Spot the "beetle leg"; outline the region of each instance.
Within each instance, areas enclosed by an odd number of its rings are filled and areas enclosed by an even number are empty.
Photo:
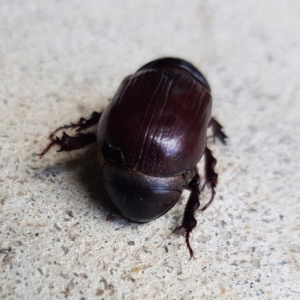
[[[219,139],[219,141],[225,145],[226,145],[226,140],[225,140],[227,137],[223,131],[222,130],[223,126],[212,117],[211,118],[209,123],[209,127],[212,127],[212,131],[213,133],[212,138],[213,136],[213,140],[215,143],[215,138]]]
[[[182,221],[182,225],[178,227],[173,231],[176,233],[182,232],[185,237],[186,244],[190,254],[190,259],[194,256],[193,251],[190,245],[189,240],[189,236],[194,227],[196,226],[197,222],[194,216],[195,212],[196,212],[200,205],[199,197],[200,193],[199,184],[200,186],[200,177],[198,173],[196,173],[196,174],[190,182],[188,186],[188,188],[191,192],[188,200],[186,205]]]
[[[97,124],[102,114],[102,111],[101,113],[97,112],[93,112],[91,116],[90,117],[86,119],[84,118],[80,118],[80,120],[76,123],[72,123],[69,125],[65,125],[58,128],[53,132],[50,134],[49,139],[52,140],[55,134],[59,131],[66,129],[76,129],[76,132],[80,132],[82,130],[87,129]]]
[[[214,168],[217,162],[217,161],[212,154],[211,150],[209,148],[205,147],[205,153],[204,151],[205,159],[205,172],[206,180],[202,188],[202,191],[206,185],[211,189],[211,197],[207,204],[202,208],[201,207],[201,211],[202,211],[206,210],[213,201],[215,194],[215,189],[217,185],[218,179],[218,175],[215,171]]]
[[[66,152],[80,149],[85,147],[91,144],[96,142],[96,135],[91,133],[86,134],[78,133],[75,137],[71,137],[64,132],[63,131],[63,135],[61,139],[57,137],[51,140],[51,141],[48,145],[38,156],[41,158],[49,151],[52,147],[59,146],[59,148],[56,152]]]

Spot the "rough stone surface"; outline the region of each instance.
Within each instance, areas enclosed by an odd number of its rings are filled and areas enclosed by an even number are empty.
[[[0,5],[0,167],[0,299],[262,299],[300,299],[300,207],[299,203],[300,119],[300,2],[275,0],[189,1],[113,1],[41,1],[1,0]],[[223,125],[230,139],[226,147],[217,143],[210,146],[218,160],[217,167],[220,179],[215,202],[205,213],[197,215],[198,225],[192,235],[191,242],[195,252],[196,260],[190,260],[183,238],[172,235],[172,231],[180,222],[187,195],[166,215],[148,224],[140,225],[128,222],[113,212],[101,185],[95,149],[91,147],[71,154],[58,154],[53,151],[40,160],[35,156],[47,144],[47,135],[57,127],[104,108],[122,79],[148,61],[163,56],[177,56],[191,61],[205,73],[212,88],[214,100],[213,114]],[[202,197],[202,203],[209,197],[206,191]]]

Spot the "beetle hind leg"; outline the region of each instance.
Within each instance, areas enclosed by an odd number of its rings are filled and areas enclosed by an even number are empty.
[[[199,174],[196,174],[192,180],[190,182],[188,186],[191,192],[188,201],[186,205],[182,222],[182,225],[178,227],[173,231],[176,233],[182,233],[185,237],[185,239],[190,256],[190,260],[194,255],[189,241],[189,237],[191,232],[194,228],[196,226],[197,222],[194,216],[196,212],[200,205],[199,197],[200,193],[199,184],[200,186],[200,178]]]
[[[182,233],[185,237],[186,244],[190,254],[190,260],[194,255],[189,240],[190,233],[193,230],[197,223],[197,221],[194,216],[196,212],[200,205],[200,199],[199,201],[200,191],[200,177],[197,172],[193,178],[188,185],[188,188],[191,192],[188,201],[186,205],[182,222],[181,226],[177,227],[174,231],[176,233]],[[217,162],[217,161],[213,156],[211,150],[206,147],[204,152],[205,158],[205,170],[206,180],[201,190],[202,191],[206,185],[211,189],[211,195],[210,200],[199,210],[202,212],[210,206],[214,199],[215,193],[215,189],[217,185],[218,179],[218,175],[215,171],[214,168]]]
[[[205,173],[206,179],[204,184],[201,190],[203,190],[207,185],[211,190],[211,195],[210,199],[201,210],[202,212],[208,208],[210,206],[214,199],[215,193],[215,189],[217,185],[218,181],[218,175],[215,171],[214,168],[217,162],[217,161],[212,154],[211,150],[209,148],[205,147],[205,153],[204,151],[205,159]]]

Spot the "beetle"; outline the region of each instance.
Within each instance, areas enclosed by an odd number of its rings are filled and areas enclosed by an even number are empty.
[[[218,179],[218,175],[215,171],[216,160],[211,151],[206,145],[208,127],[212,127],[213,138],[217,138],[225,145],[227,136],[222,130],[222,126],[211,116],[212,99],[210,87],[204,75],[190,63],[181,59],[169,57],[155,60],[143,66],[134,73],[124,79],[108,106],[103,112],[93,112],[89,118],[82,118],[77,122],[57,128],[49,137],[50,141],[46,148],[38,155],[42,158],[51,148],[57,146],[58,152],[78,150],[93,143],[97,143],[98,155],[105,188],[112,202],[125,218],[135,222],[148,222],[161,216],[171,209],[177,202],[184,189],[188,189],[190,193],[184,212],[181,225],[173,231],[183,233],[191,259],[193,252],[189,240],[190,233],[196,225],[195,213],[200,206],[199,195],[206,185],[211,189],[211,195],[208,203],[199,210],[203,212],[213,201]],[[205,161],[205,181],[201,189],[200,180],[197,164],[204,155]],[[96,133],[81,133],[92,126],[97,126]],[[77,132],[74,136],[70,136],[63,130],[73,130]],[[57,137],[59,131],[63,131],[61,138]]]

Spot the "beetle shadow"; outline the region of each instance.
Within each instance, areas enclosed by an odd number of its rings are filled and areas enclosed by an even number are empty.
[[[122,218],[120,214],[113,205],[108,196],[104,187],[100,166],[97,157],[97,147],[92,146],[77,152],[72,158],[66,159],[52,165],[37,173],[36,176],[43,180],[47,177],[51,182],[55,183],[56,181],[52,177],[58,178],[59,175],[65,172],[72,172],[75,182],[78,182],[81,187],[86,190],[89,202],[93,205],[95,209],[100,210],[103,215],[106,216],[106,221],[113,221],[116,217],[121,219]]]
[[[115,215],[121,218],[121,216],[110,200],[106,192],[103,181],[102,174],[99,163],[98,159],[97,147],[91,146],[81,153],[77,155],[74,159],[67,161],[64,163],[67,169],[75,172],[75,177],[80,183],[87,192],[89,200],[96,208],[101,210],[104,215],[106,215],[106,221],[112,221],[115,219]]]
[[[138,223],[128,220],[122,216],[120,212],[113,204],[108,195],[104,186],[104,183],[100,166],[98,159],[98,154],[97,147],[91,146],[81,153],[77,155],[74,159],[67,161],[63,163],[67,169],[74,172],[77,180],[81,183],[83,187],[88,193],[89,199],[94,206],[102,212],[105,217],[106,214],[105,220],[112,222],[118,222],[120,226],[135,228],[139,225],[143,225],[145,223]]]

